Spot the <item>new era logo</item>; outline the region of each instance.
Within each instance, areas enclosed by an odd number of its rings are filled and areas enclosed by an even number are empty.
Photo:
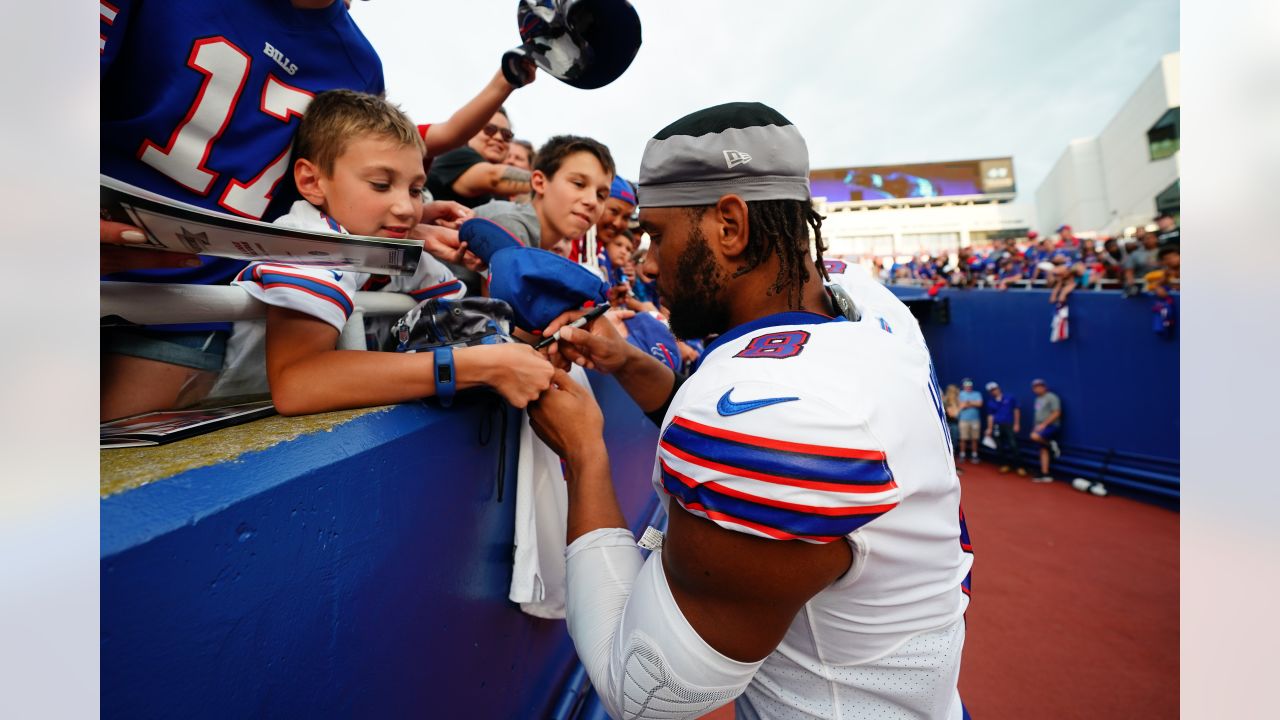
[[[733,150],[725,150],[723,153],[728,169],[750,162],[752,158],[749,154]]]

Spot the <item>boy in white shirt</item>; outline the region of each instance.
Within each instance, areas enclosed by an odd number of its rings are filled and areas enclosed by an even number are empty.
[[[408,354],[337,350],[337,339],[353,308],[353,294],[369,280],[368,274],[260,262],[245,269],[234,282],[269,306],[266,327],[266,371],[273,402],[281,414],[294,415],[399,402],[436,395],[439,369],[433,353]],[[423,142],[416,127],[400,110],[379,96],[341,90],[322,93],[312,101],[295,138],[294,180],[303,199],[276,223],[301,229],[318,229],[381,237],[404,238],[423,221]],[[520,343],[455,348],[446,374],[451,380],[444,392],[488,385],[520,409],[549,386],[553,368],[533,349]],[[435,297],[460,297],[466,290],[441,263],[425,253],[413,276],[394,277],[384,290],[406,292],[419,300]]]

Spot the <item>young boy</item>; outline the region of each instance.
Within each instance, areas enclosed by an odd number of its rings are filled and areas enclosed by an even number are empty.
[[[571,242],[583,236],[599,221],[611,189],[615,168],[609,149],[594,139],[578,136],[564,135],[551,138],[536,152],[536,161],[531,178],[532,198],[529,204],[495,201],[474,208],[475,216],[492,220],[529,245],[568,256]]]
[[[337,339],[353,308],[352,295],[370,277],[364,274],[259,262],[246,268],[234,282],[269,306],[266,327],[266,372],[273,401],[281,414],[293,415],[400,402],[437,394],[435,360],[432,353],[408,354],[336,350]],[[375,95],[342,90],[317,94],[301,124],[295,142],[294,180],[302,197],[277,224],[298,228],[397,238],[406,237],[422,220],[425,177],[422,166],[423,142],[416,127],[399,109]],[[514,406],[522,408],[549,386],[552,368],[535,350],[525,345],[509,344],[456,348],[452,354],[453,391],[482,385],[492,387]],[[418,299],[460,296],[465,290],[443,265],[425,253],[414,276],[394,278],[384,290],[406,292]]]

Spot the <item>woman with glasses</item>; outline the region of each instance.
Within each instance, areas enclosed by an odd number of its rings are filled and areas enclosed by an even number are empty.
[[[496,199],[503,199],[530,191],[530,171],[505,163],[513,134],[505,108],[500,108],[485,126],[471,138],[465,146],[446,153],[433,160],[426,185],[436,200],[452,200],[473,208]]]

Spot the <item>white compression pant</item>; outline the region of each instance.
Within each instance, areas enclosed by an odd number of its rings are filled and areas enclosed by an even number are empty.
[[[643,559],[631,533],[623,528],[593,530],[574,541],[567,549],[567,621],[569,633],[597,693],[610,715],[617,720],[696,718],[735,699],[746,687],[763,662],[745,663],[729,659],[707,644],[688,623],[673,598],[662,567],[660,550]]]

